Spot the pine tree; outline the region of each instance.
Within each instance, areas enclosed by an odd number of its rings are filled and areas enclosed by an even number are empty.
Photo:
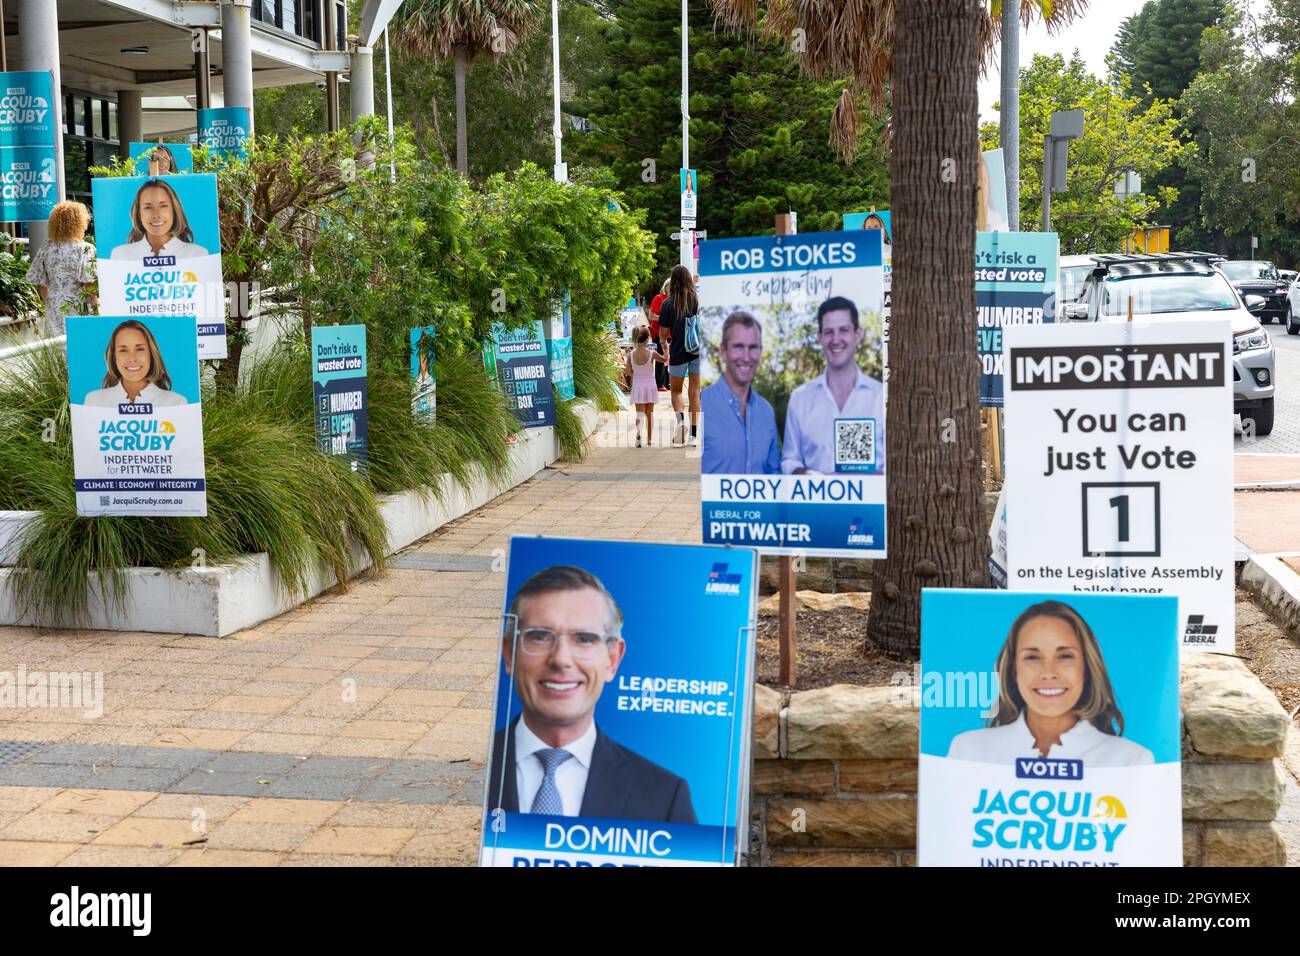
[[[889,204],[888,177],[878,126],[863,131],[864,149],[852,164],[840,163],[828,143],[831,117],[843,84],[801,77],[793,54],[770,41],[741,39],[714,29],[713,12],[708,3],[691,1],[690,8],[691,165],[699,171],[699,226],[712,238],[772,233],[775,214],[796,210],[801,232],[839,229],[842,212]],[[610,168],[631,206],[648,210],[647,226],[657,236],[657,286],[678,258],[678,244],[669,237],[679,226],[678,170],[681,162],[680,71],[680,3],[676,0],[617,0],[608,6],[615,19],[608,32],[610,70],[575,111],[587,117],[595,128],[574,145],[583,162]]]

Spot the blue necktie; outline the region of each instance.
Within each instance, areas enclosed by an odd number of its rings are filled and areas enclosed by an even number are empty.
[[[555,782],[555,772],[562,764],[573,756],[568,750],[555,748],[538,750],[535,754],[544,769],[544,777],[534,799],[530,812],[536,814],[563,815],[564,811],[562,801]]]

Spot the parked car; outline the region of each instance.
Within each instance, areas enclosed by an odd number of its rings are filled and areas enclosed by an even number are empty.
[[[1285,319],[1286,332],[1290,335],[1300,335],[1300,273],[1294,272],[1288,273],[1280,271],[1280,275],[1290,275],[1287,297],[1287,307]]]
[[[1079,300],[1062,308],[1065,321],[1126,321],[1130,313],[1148,319],[1177,319],[1230,318],[1232,325],[1234,411],[1242,416],[1243,427],[1251,421],[1255,436],[1267,436],[1274,427],[1275,351],[1268,334],[1254,316],[1268,305],[1266,299],[1252,294],[1245,299],[1218,267],[1222,257],[1206,253],[1096,255],[1089,257],[1093,264]]]
[[[1063,309],[1066,305],[1078,301],[1083,293],[1086,279],[1095,266],[1091,256],[1085,255],[1060,256],[1058,263],[1058,309]]]
[[[1280,323],[1286,320],[1289,283],[1283,280],[1272,262],[1264,260],[1229,260],[1220,262],[1219,267],[1243,296],[1254,295],[1264,297],[1266,305],[1255,312],[1263,324],[1275,319]]]

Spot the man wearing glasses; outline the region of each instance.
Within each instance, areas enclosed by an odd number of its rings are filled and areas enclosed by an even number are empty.
[[[523,711],[519,718],[494,736],[488,796],[489,808],[554,815],[696,823],[687,782],[611,740],[595,726],[594,709],[607,682],[612,681],[625,652],[620,609],[598,578],[575,566],[554,566],[534,574],[520,586],[510,606],[503,643],[504,663]]]

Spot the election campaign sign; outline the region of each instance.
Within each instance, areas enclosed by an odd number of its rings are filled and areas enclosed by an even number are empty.
[[[0,220],[8,222],[45,220],[57,202],[56,112],[54,108],[52,74],[47,71],[13,71],[0,73]]]
[[[364,325],[329,326],[313,325],[311,337],[313,370],[313,391],[318,447],[326,454],[347,456],[353,471],[365,471],[367,464],[368,423],[366,373],[366,342]]]
[[[211,156],[218,158],[231,157],[241,159],[247,158],[248,144],[251,137],[251,120],[248,107],[236,107],[209,108],[197,110],[198,144],[206,148]]]
[[[435,339],[435,328],[430,326],[412,328],[410,332],[410,371],[412,382],[412,416],[432,423],[436,420],[436,388],[434,343]]]
[[[698,184],[697,169],[679,169],[680,197],[680,222],[682,230],[695,229],[697,225]]]
[[[758,554],[750,550],[516,536],[511,540],[505,593],[500,663],[489,740],[489,762],[479,863],[486,866],[542,867],[734,865],[747,828]],[[688,628],[664,628],[661,603],[644,579],[645,568],[660,569]]]
[[[72,431],[77,514],[84,516],[207,516],[203,429],[195,327],[191,322],[103,315],[68,317],[67,325],[70,413]]]
[[[981,201],[978,218],[978,227],[979,231],[1000,232],[1009,230],[1008,200],[1005,173],[1004,151],[1000,148],[981,152],[979,188]]]
[[[1014,590],[1056,589],[1081,592],[1176,595],[1179,600],[1181,647],[1231,653],[1234,645],[1232,479],[1232,374],[1229,321],[1213,319],[1013,326],[1004,330],[1007,393],[1006,486],[1015,494],[1006,507],[1008,587]]]
[[[977,317],[977,345],[981,363],[980,404],[984,407],[1001,407],[1003,403],[1003,329],[1009,325],[1040,324],[1054,321],[1059,238],[1056,233],[1012,232],[978,232],[977,236],[975,281]]]
[[[569,401],[575,397],[572,331],[569,293],[566,289],[562,302],[547,324],[547,334],[546,338],[554,396],[558,401]]]
[[[867,213],[843,213],[843,229],[877,229],[882,232],[883,288],[882,329],[881,336],[882,346],[881,353],[882,369],[881,382],[887,386],[889,379],[889,365],[888,354],[889,328],[892,309],[892,247],[889,210],[874,211]],[[886,401],[888,396],[886,388]]]
[[[165,318],[174,321],[184,317],[197,325],[200,359],[226,358],[225,289],[222,278],[220,231],[218,222],[216,176],[210,173],[148,177],[96,177],[91,181],[96,218],[96,251],[102,312],[152,319]]]
[[[139,175],[148,175],[150,162],[154,162],[158,166],[157,174],[162,175],[193,172],[193,161],[192,148],[189,144],[134,142],[129,144],[129,155]]]
[[[622,344],[630,345],[632,333],[637,325],[646,323],[646,315],[633,296],[619,314],[616,332]]]
[[[527,427],[541,427],[555,424],[555,413],[549,354],[541,321],[508,330],[502,323],[493,323],[493,340],[484,349],[485,364],[507,399],[507,404],[520,422]]]
[[[702,423],[701,486],[704,543],[755,547],[765,553],[881,557],[885,556],[885,411],[882,369],[882,231],[864,230],[705,241],[701,246],[700,328],[703,389],[701,396]],[[782,422],[774,410],[788,394]]]
[[[1058,867],[1179,866],[1182,862],[1180,731],[1176,601],[1174,597],[929,589],[922,590],[918,807],[918,864],[924,866]]]

